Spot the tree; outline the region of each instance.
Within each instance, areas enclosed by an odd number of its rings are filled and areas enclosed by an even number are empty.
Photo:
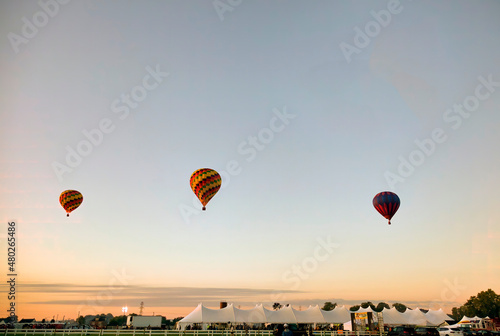
[[[369,302],[365,302],[361,303],[361,307],[366,309],[366,308],[370,307],[373,311],[375,307],[375,306],[372,302],[368,301]]]
[[[113,319],[113,315],[110,313],[109,313],[105,315],[105,319],[106,323],[108,323]]]
[[[322,306],[322,310],[329,311],[334,310],[337,305],[337,303],[327,302],[325,302],[323,308]]]
[[[127,320],[127,316],[123,315],[119,316],[117,316],[112,318],[108,324],[110,326],[123,326],[125,325]]]
[[[491,318],[500,317],[500,295],[497,295],[493,290],[489,289],[486,291],[482,291],[475,296],[471,296],[465,304],[460,307],[454,307],[452,310],[452,315],[455,320],[460,320],[463,316],[474,317],[474,316],[485,317],[487,316]]]
[[[175,326],[177,322],[183,319],[185,317],[179,317],[175,318],[171,320],[166,320],[166,324],[165,322],[166,327],[171,327]]]
[[[79,316],[76,321],[77,322],[79,326],[81,326],[85,324],[85,318],[83,316]]]
[[[404,313],[405,312],[407,308],[406,305],[405,305],[401,303],[394,303],[392,306],[398,311],[402,313]]]
[[[274,310],[278,310],[282,308],[282,305],[280,303],[276,302],[274,302],[272,307]]]
[[[388,304],[384,302],[379,302],[375,309],[374,310],[378,312],[382,312],[384,308],[390,309],[390,308],[389,304]]]

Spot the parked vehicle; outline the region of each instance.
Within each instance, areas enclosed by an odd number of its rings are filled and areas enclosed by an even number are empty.
[[[417,327],[415,330],[417,336],[440,336],[440,335],[437,329],[433,327]]]
[[[440,336],[464,336],[463,332],[458,328],[454,327],[444,326],[438,328],[438,333],[439,331]]]
[[[486,330],[477,330],[475,333],[476,336],[494,336],[498,335],[498,333],[494,331]]]
[[[416,333],[415,328],[413,327],[399,326],[397,326],[393,328],[388,332],[387,336],[417,336]]]
[[[460,326],[459,328],[462,332],[464,335],[465,336],[477,336],[477,335],[476,331],[474,331],[469,327],[462,327]]]
[[[139,315],[137,316],[128,316],[127,319],[127,326],[131,327],[132,328],[160,328],[161,326],[162,320],[162,316],[143,316]]]

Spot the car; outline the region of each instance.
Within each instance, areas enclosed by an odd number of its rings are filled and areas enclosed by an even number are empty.
[[[464,335],[465,336],[477,336],[477,333],[474,331],[469,327],[462,327],[460,326],[459,328],[462,332]]]
[[[495,336],[499,334],[489,330],[477,330],[475,334],[478,336]]]
[[[463,332],[458,328],[456,327],[443,326],[438,328],[438,333],[439,331],[440,336],[464,336]]]
[[[437,329],[433,327],[417,327],[415,330],[417,336],[440,336],[440,335]]]
[[[416,336],[416,333],[415,328],[411,327],[403,326],[397,326],[391,329],[387,334],[387,336]]]

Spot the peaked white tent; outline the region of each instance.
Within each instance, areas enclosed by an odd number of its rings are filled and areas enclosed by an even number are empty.
[[[326,323],[343,323],[350,322],[350,311],[344,306],[340,307],[338,306],[334,309],[330,311],[321,310],[321,312],[323,316]]]
[[[489,317],[483,318],[477,317],[479,316],[471,317],[463,316],[463,318],[456,324],[453,326],[462,326],[467,325],[473,328],[486,328],[485,321],[486,319],[490,319]]]
[[[317,324],[315,323],[342,324],[350,322],[351,318],[351,312],[345,306],[337,307],[330,311],[321,310],[318,305],[312,306],[303,311],[297,310],[290,306],[286,306],[278,310],[273,310],[265,307],[261,304],[249,309],[243,309],[235,308],[232,303],[221,309],[213,309],[205,307],[200,303],[191,313],[178,322],[182,330],[186,325],[197,323],[206,325],[210,323],[248,323],[252,324],[261,323],[305,323]],[[409,324],[423,326],[438,326],[451,319],[441,310],[433,311],[429,310],[425,315],[419,308],[413,310],[408,309],[402,314],[394,308],[389,309],[385,308],[382,312],[384,324],[394,325]],[[372,312],[376,320],[378,314],[369,307],[367,308],[360,308],[356,313],[367,312]],[[461,322],[483,320],[477,317],[472,318],[464,317]]]
[[[271,310],[264,307],[264,311],[266,315],[267,323],[297,323],[297,320],[294,314],[294,312],[291,306],[285,306],[278,310]]]
[[[382,312],[383,316],[384,324],[395,325],[403,324],[407,324],[407,319],[405,318],[404,313],[399,312],[395,307],[388,309],[384,307],[383,311]]]
[[[239,323],[267,323],[266,316],[262,303],[251,309],[244,309],[234,308],[234,314],[235,318],[234,322]]]
[[[200,303],[193,311],[181,320],[178,322],[182,330],[186,325],[196,323],[220,323],[235,322],[235,318],[234,309],[233,305],[231,304],[224,308],[220,309],[211,309],[204,306]]]
[[[300,321],[300,323],[324,323],[326,322],[321,310],[318,305],[314,306],[311,306],[307,309],[303,311],[292,309],[297,321]]]
[[[425,315],[426,318],[429,323],[434,326],[439,326],[445,324],[449,324],[445,321],[450,321],[452,320],[441,308],[438,310],[429,310]]]
[[[427,321],[425,314],[418,308],[417,308],[413,310],[407,309],[404,313],[405,317],[408,321],[407,324],[423,326],[427,326],[432,324]]]
[[[356,312],[355,310],[355,313],[359,313],[370,312],[374,314],[378,313],[376,312],[370,307],[364,308],[360,307]]]

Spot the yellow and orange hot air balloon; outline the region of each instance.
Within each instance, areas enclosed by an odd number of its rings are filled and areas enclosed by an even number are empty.
[[[60,195],[59,199],[60,203],[67,213],[67,217],[74,210],[80,206],[83,201],[83,197],[81,193],[75,190],[64,190]]]
[[[206,206],[208,203],[219,190],[221,186],[221,177],[215,170],[207,168],[203,168],[197,170],[191,175],[190,182],[191,187],[193,191],[203,205],[202,210],[206,210]]]

